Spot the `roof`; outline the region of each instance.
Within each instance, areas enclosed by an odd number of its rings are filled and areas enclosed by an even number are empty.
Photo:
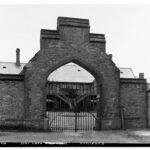
[[[20,66],[16,66],[16,63],[14,62],[0,62],[0,74],[19,74],[22,70],[26,63],[21,63]]]
[[[56,81],[71,82],[93,82],[94,78],[90,73],[81,67],[73,63],[69,63],[69,64],[63,66],[59,68],[53,72],[51,74],[48,78],[50,81]]]
[[[120,70],[120,78],[136,78],[131,68],[119,68]]]
[[[81,67],[73,63],[71,63],[64,65],[57,69],[53,72],[52,73],[48,78],[51,81],[70,82],[92,82],[94,79],[94,77],[87,71]],[[21,63],[20,67],[18,67],[17,68],[16,63],[12,62],[0,62],[0,74],[19,74],[22,70],[26,63]],[[135,76],[131,68],[119,68],[120,70],[120,78],[135,78]]]

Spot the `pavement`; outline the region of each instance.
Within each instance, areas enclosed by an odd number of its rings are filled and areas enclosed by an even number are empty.
[[[10,131],[0,131],[0,141],[1,143],[10,142],[29,143],[27,142],[38,143],[43,143],[56,144],[75,143],[99,143],[103,144],[108,143],[150,143],[150,130],[114,130],[110,131],[79,131],[75,132],[75,131],[49,132],[30,132]]]

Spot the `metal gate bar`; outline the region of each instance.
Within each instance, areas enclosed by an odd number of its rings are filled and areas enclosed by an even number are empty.
[[[85,83],[65,83],[53,82],[49,82],[47,85],[47,117],[49,121],[49,129],[52,130],[76,130],[74,131],[81,130],[93,130],[94,126],[95,126],[96,110],[95,108],[97,100],[96,97],[96,89],[94,85]]]

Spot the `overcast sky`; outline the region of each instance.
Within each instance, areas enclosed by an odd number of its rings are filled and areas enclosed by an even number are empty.
[[[1,3],[0,8],[0,61],[11,62],[15,62],[15,52],[16,48],[21,48],[21,62],[28,62],[39,49],[40,45],[40,29],[56,29],[57,21],[57,17],[60,16],[81,18],[85,18],[90,20],[90,33],[100,33],[105,34],[106,40],[106,52],[109,54],[113,54],[113,60],[118,67],[125,67],[132,68],[137,77],[139,72],[144,72],[146,77],[150,77],[150,5],[138,5],[134,4],[126,5],[128,4],[117,5],[113,4],[113,5],[108,4],[106,5],[102,4],[88,5],[74,5],[76,4],[68,5],[22,5],[2,5]]]

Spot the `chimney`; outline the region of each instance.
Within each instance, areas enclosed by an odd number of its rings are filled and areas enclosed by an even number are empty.
[[[19,67],[20,65],[20,49],[18,47],[16,50],[16,66]]]
[[[139,79],[144,79],[144,73],[139,73]]]

